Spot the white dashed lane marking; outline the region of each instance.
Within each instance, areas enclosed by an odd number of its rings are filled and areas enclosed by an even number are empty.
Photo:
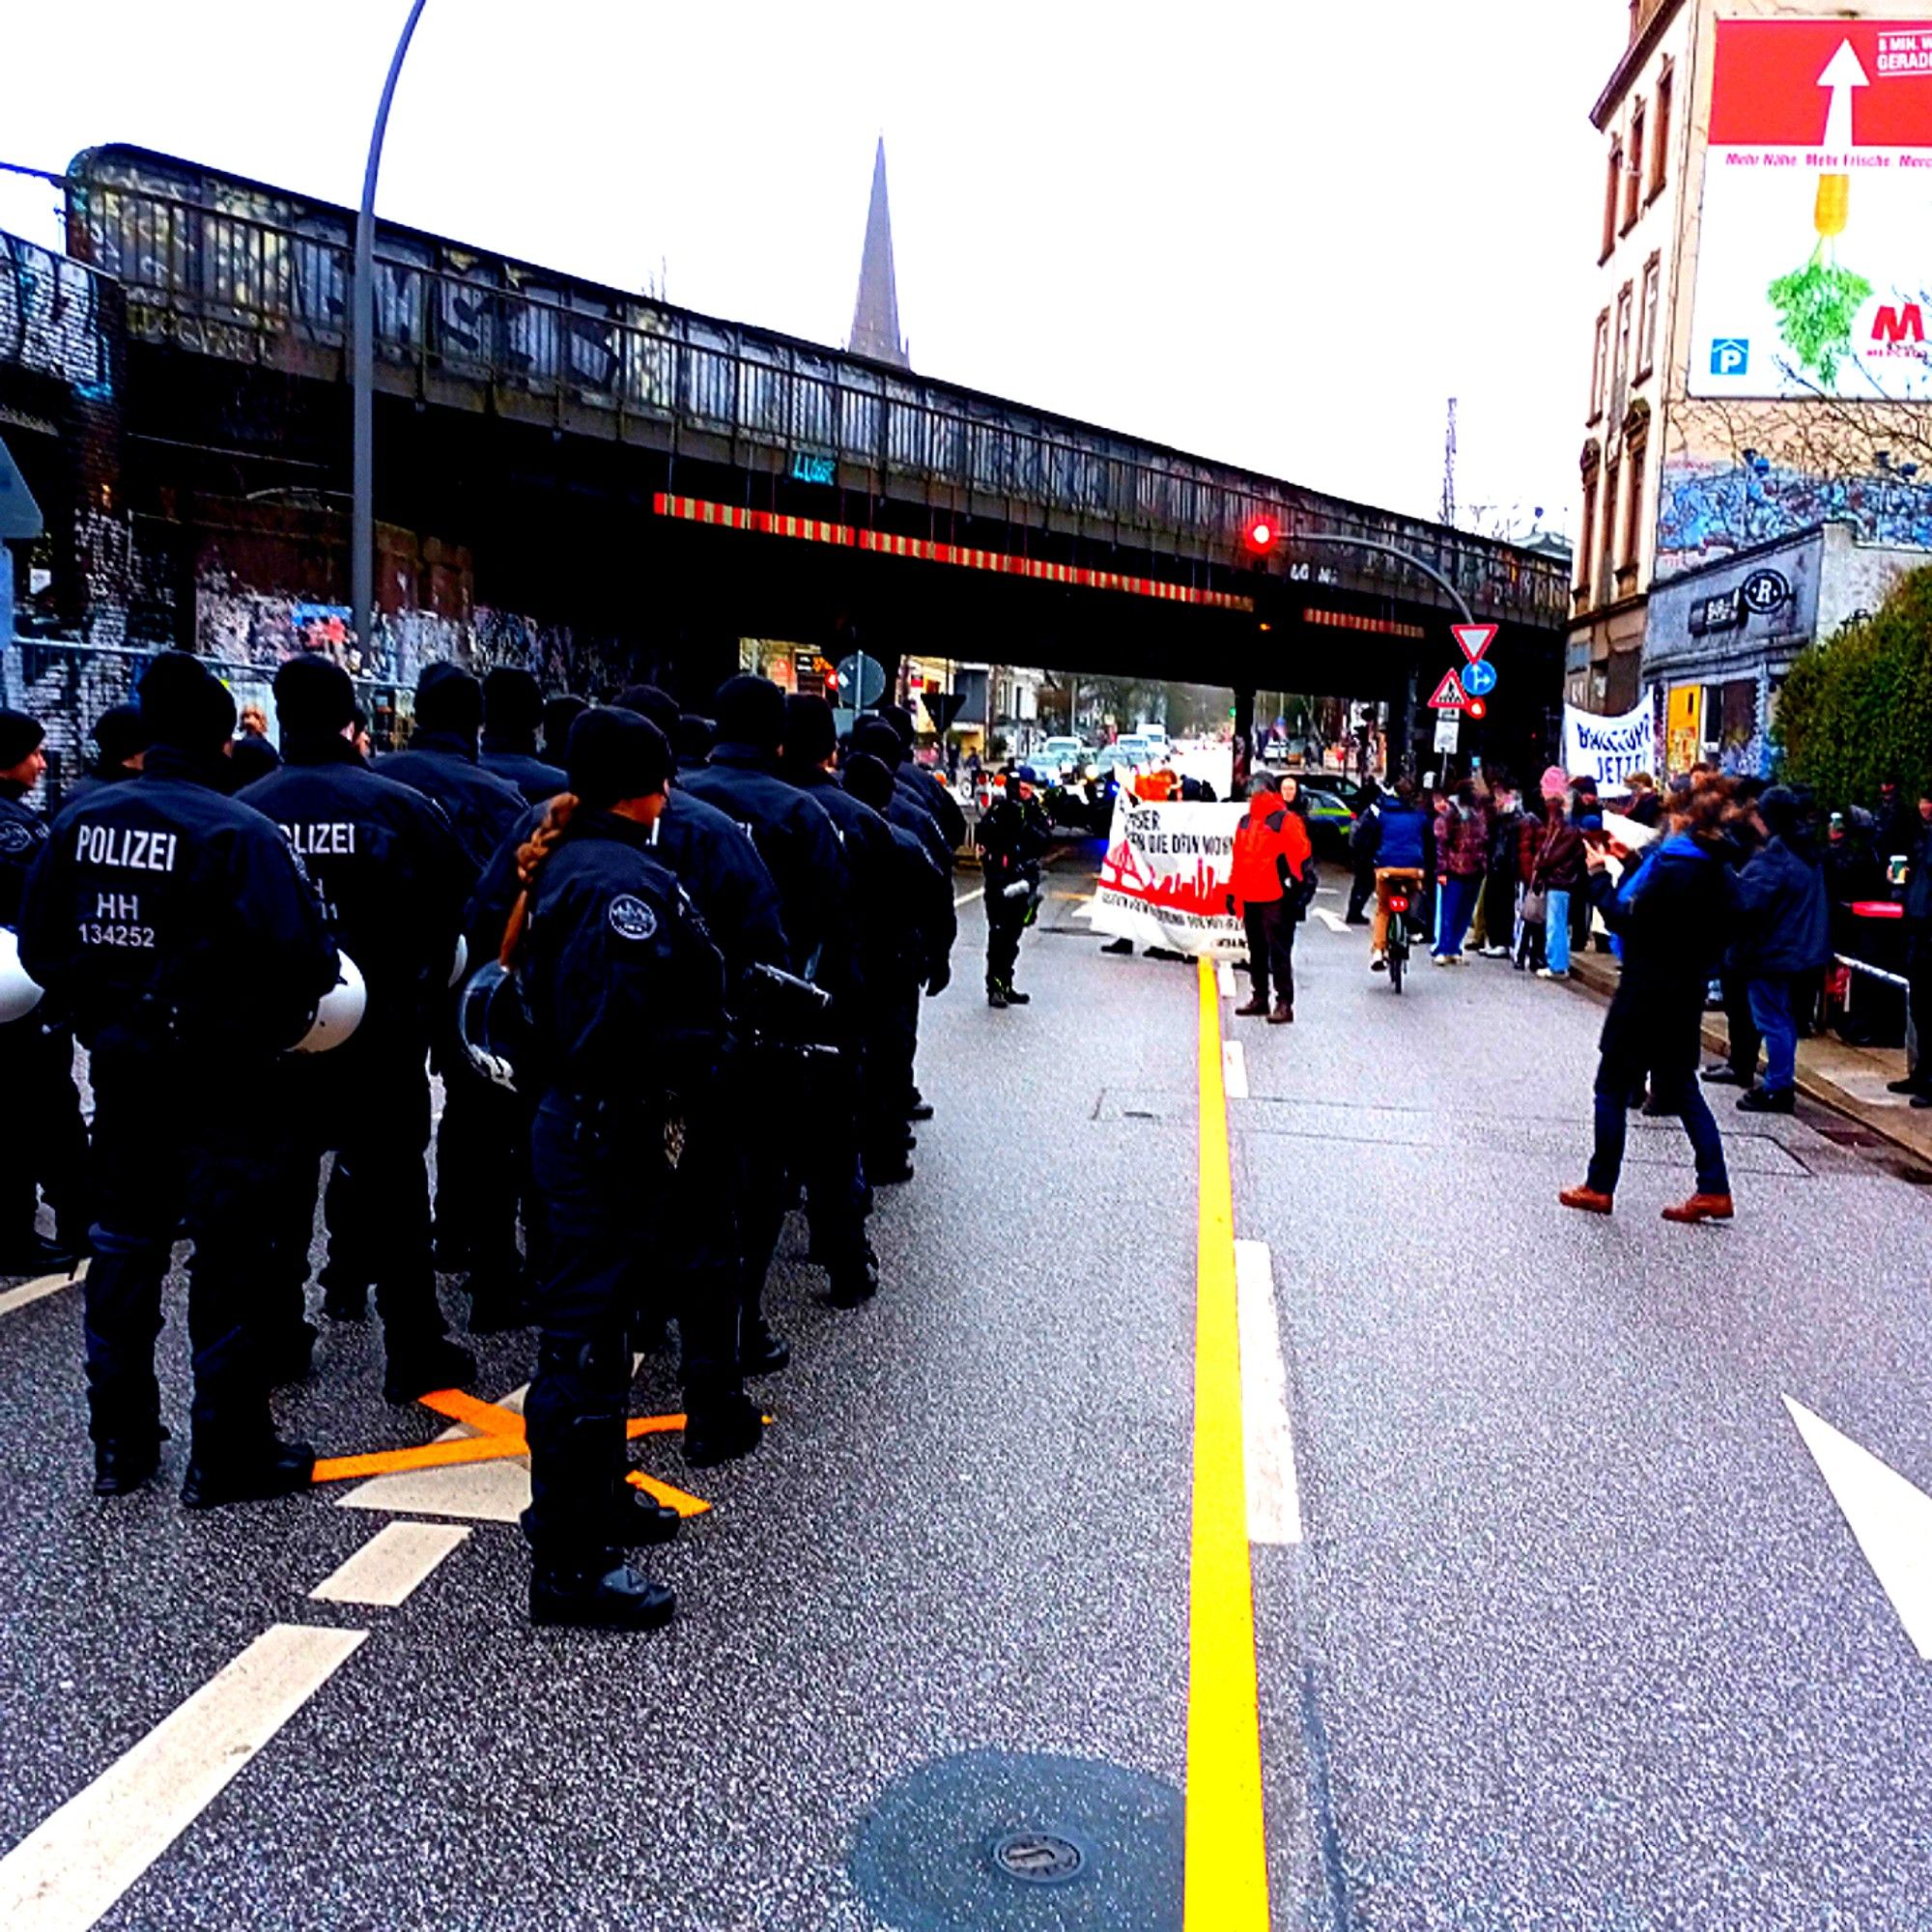
[[[365,1639],[366,1631],[275,1624],[0,1861],[0,1923],[13,1932],[85,1932],[111,1908]]]
[[[310,1593],[312,1600],[391,1607],[400,1606],[440,1564],[469,1537],[469,1529],[452,1524],[399,1520],[388,1523]]]
[[[1224,1076],[1224,1091],[1229,1099],[1245,1099],[1250,1097],[1244,1045],[1240,1040],[1228,1039],[1223,1043]]]
[[[83,1260],[75,1275],[54,1274],[29,1280],[0,1293],[0,1317],[36,1302],[76,1283],[85,1276],[87,1264]]]
[[[1293,1546],[1303,1539],[1273,1285],[1271,1252],[1266,1242],[1237,1239],[1235,1243],[1239,1335],[1248,1531],[1251,1543]]]

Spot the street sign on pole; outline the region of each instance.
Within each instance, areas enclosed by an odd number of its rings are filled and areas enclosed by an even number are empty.
[[[923,694],[923,702],[935,730],[942,734],[948,730],[963,707],[964,695],[956,692],[927,691]]]
[[[1455,711],[1444,711],[1435,722],[1434,741],[1434,750],[1437,753],[1454,753],[1458,750],[1460,735],[1460,718]]]
[[[1497,683],[1497,674],[1493,666],[1486,660],[1480,659],[1470,663],[1461,674],[1461,683],[1466,695],[1472,698],[1484,698],[1492,693]]]
[[[1494,624],[1467,623],[1452,626],[1452,634],[1468,662],[1473,664],[1481,660],[1497,634],[1498,627]]]
[[[878,661],[863,653],[854,652],[841,659],[838,667],[838,690],[840,702],[862,712],[875,705],[883,695],[886,685],[886,673]]]
[[[1467,696],[1455,669],[1445,673],[1429,701],[1430,707],[1439,710],[1462,711],[1467,706]]]

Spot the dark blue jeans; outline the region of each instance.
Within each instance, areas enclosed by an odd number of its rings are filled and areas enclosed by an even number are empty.
[[[1748,997],[1751,1018],[1765,1041],[1767,1067],[1764,1085],[1767,1093],[1775,1094],[1789,1092],[1794,1087],[1797,1030],[1792,1005],[1792,982],[1789,976],[1776,975],[1748,980]]]
[[[1468,877],[1445,875],[1441,882],[1441,901],[1438,934],[1434,952],[1441,956],[1460,956],[1463,943],[1483,881],[1480,876]]]
[[[1634,1088],[1645,1077],[1641,1064],[1620,1054],[1605,1054],[1600,1062],[1594,1099],[1595,1145],[1586,1179],[1589,1188],[1613,1196],[1619,1179],[1627,1135],[1627,1112]],[[1654,1097],[1677,1115],[1689,1135],[1695,1158],[1697,1192],[1728,1195],[1729,1184],[1720,1134],[1693,1072],[1673,1078],[1651,1073],[1650,1086]]]

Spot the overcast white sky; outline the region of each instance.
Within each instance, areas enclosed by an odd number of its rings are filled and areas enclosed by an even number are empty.
[[[1625,0],[1384,0],[1337,6],[978,0],[978,4],[661,5],[652,0],[430,0],[392,116],[379,207],[386,216],[625,287],[639,288],[666,264],[671,300],[837,344],[849,330],[875,135],[887,137],[902,322],[919,370],[1389,507],[1435,512],[1446,397],[1461,398],[1461,497],[1465,504],[1544,506],[1560,525],[1575,499],[1603,151],[1585,117],[1628,33]],[[58,170],[84,145],[139,143],[341,202],[356,199],[370,116],[406,0],[71,0],[9,14],[0,158]],[[0,181],[0,227],[57,242],[52,190]]]

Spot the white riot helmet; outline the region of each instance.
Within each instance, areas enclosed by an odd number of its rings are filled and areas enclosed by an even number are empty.
[[[0,927],[0,1025],[23,1018],[37,1008],[43,997],[43,988],[28,976],[20,961],[17,935],[12,928]]]
[[[506,1091],[517,1092],[516,1058],[527,1046],[528,1019],[515,976],[497,961],[487,961],[469,978],[458,998],[457,1018],[459,1037],[471,1066],[481,1078]]]
[[[313,1053],[333,1049],[352,1036],[360,1022],[366,1009],[366,986],[360,971],[347,953],[338,952],[338,979],[335,986],[321,998],[307,1032],[294,1044],[293,1052]]]

